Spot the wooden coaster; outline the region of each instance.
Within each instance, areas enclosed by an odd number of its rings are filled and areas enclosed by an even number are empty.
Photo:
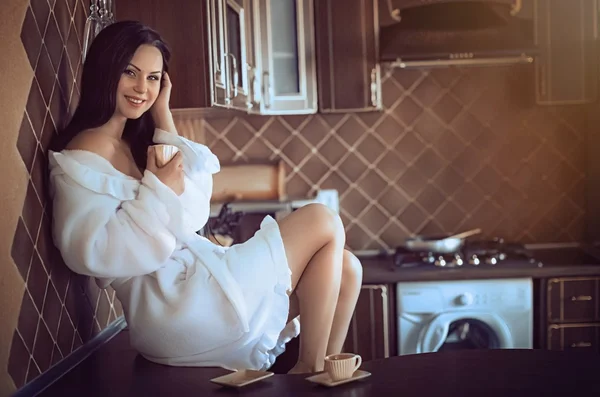
[[[250,384],[267,378],[274,375],[274,373],[266,371],[246,370],[242,370],[225,375],[211,379],[211,382],[222,385],[222,386],[233,387],[239,388]]]

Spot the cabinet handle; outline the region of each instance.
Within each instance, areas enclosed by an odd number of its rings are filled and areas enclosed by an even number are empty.
[[[580,295],[582,296],[573,296],[571,297],[571,301],[592,301],[592,296]]]
[[[373,68],[371,72],[371,82],[370,86],[371,94],[371,103],[373,107],[377,107],[378,98],[377,79],[377,69]]]
[[[232,85],[231,89],[232,95],[232,99],[237,97],[238,93],[239,78],[239,74],[237,68],[237,61],[235,55],[231,53],[228,53],[227,56],[230,57],[231,61],[231,69],[232,69],[230,74],[232,78]]]
[[[225,66],[226,60],[226,55],[222,53],[221,60],[216,62],[215,69],[215,80],[220,83],[223,83],[222,76],[222,71]]]
[[[246,68],[248,76],[248,89],[246,105],[247,109],[251,109],[253,108],[255,91],[255,80],[256,82],[255,69],[250,64],[246,63]]]
[[[270,86],[269,77],[269,73],[268,71],[264,71],[262,77],[262,81],[263,99],[265,106],[265,108],[269,109],[271,105]]]
[[[229,54],[223,54],[223,68],[224,72],[228,72],[223,74],[225,77],[225,104],[229,104],[231,100],[231,80],[228,76],[230,75],[229,71],[231,66],[229,60],[230,59],[228,55]]]
[[[590,342],[577,342],[579,343],[575,343],[571,344],[571,348],[582,348],[591,347],[592,345],[592,343]]]

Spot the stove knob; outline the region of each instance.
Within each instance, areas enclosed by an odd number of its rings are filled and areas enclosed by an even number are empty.
[[[473,303],[474,299],[472,294],[467,292],[459,296],[458,296],[457,300],[459,305],[466,306],[470,305]]]
[[[486,259],[486,263],[490,265],[496,265],[498,261],[496,257],[491,257]]]
[[[446,266],[446,262],[444,258],[441,256],[435,261],[435,265],[439,267],[444,267]]]
[[[457,266],[462,266],[464,262],[463,261],[461,257],[459,256],[461,255],[456,254],[455,257],[455,262]]]
[[[479,259],[476,255],[471,255],[473,256],[469,259],[469,263],[472,265],[478,266],[480,264],[480,260]]]

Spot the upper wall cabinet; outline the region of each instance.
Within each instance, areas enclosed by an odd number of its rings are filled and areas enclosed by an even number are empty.
[[[216,106],[245,110],[252,107],[250,95],[249,62],[252,62],[252,55],[247,52],[248,44],[251,43],[252,19],[252,13],[251,0],[214,0],[208,2],[209,6],[210,29],[213,82],[212,86],[214,102]]]
[[[598,6],[596,1],[590,0],[535,0],[537,20],[536,31],[536,42],[540,50],[540,55],[536,61],[536,73],[537,103],[546,105],[569,104],[580,104],[596,101],[598,94],[598,61],[597,38]]]
[[[298,114],[317,113],[317,94],[314,46],[314,15],[313,0],[202,0],[179,2],[174,6],[171,0],[128,0],[117,3],[116,14],[118,20],[138,20],[156,29],[168,42],[172,50],[170,72],[174,85],[171,103],[173,109],[192,109],[218,107],[260,114]]]
[[[379,28],[377,0],[315,0],[315,21],[317,53],[317,66],[319,93],[319,110],[326,113],[382,110],[380,69],[378,61],[378,32]]]
[[[253,2],[255,19],[252,48],[254,64],[249,66],[253,89],[253,106],[250,112],[264,114],[308,114],[317,112],[317,90],[314,45],[314,0],[262,0]]]
[[[157,30],[165,39],[169,43],[172,53],[170,65],[170,74],[174,87],[171,98],[171,107],[175,109],[192,108],[196,109],[212,107],[215,103],[214,92],[222,89],[212,77],[210,58],[210,27],[208,23],[210,12],[208,1],[194,1],[178,2],[176,7],[171,0],[128,0],[116,2],[116,20],[137,20]]]

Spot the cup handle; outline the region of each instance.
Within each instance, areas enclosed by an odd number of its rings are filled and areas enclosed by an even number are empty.
[[[359,369],[362,363],[362,359],[360,355],[357,355],[355,356],[356,360],[356,364],[353,372],[354,372]]]

